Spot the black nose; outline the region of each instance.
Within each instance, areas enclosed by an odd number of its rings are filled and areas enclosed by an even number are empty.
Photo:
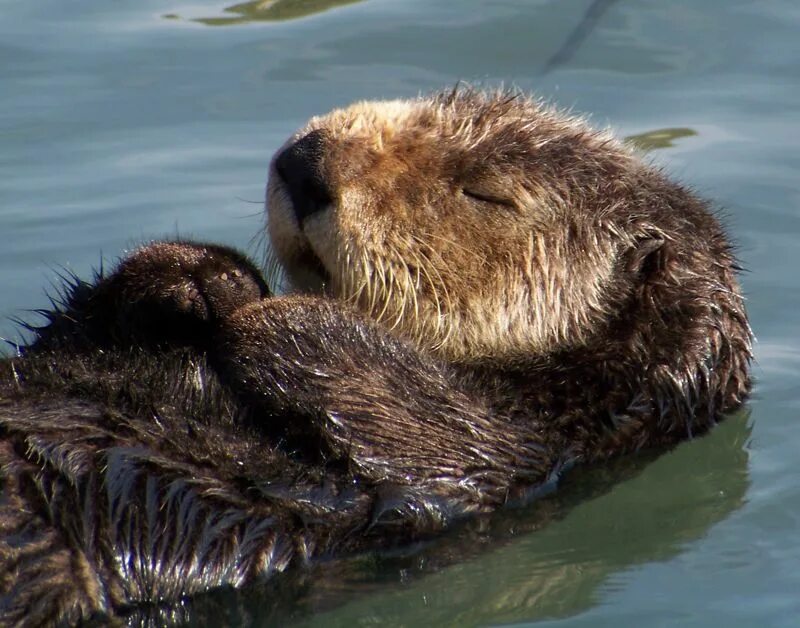
[[[322,131],[315,130],[298,140],[279,154],[275,163],[276,170],[286,184],[298,222],[302,224],[305,219],[326,207],[332,200],[331,190],[322,173],[325,137]]]

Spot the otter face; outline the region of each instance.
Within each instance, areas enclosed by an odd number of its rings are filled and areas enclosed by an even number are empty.
[[[522,97],[458,90],[434,98],[358,104],[313,119],[287,142],[272,160],[267,190],[268,228],[272,249],[295,290],[322,291],[351,305],[401,336],[449,360],[466,361],[539,354],[584,343],[609,312],[611,287],[619,297],[619,256],[630,243],[613,222],[613,208],[599,201],[602,187],[613,184],[634,160],[623,147],[606,135]]]

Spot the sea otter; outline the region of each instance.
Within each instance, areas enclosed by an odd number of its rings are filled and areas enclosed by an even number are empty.
[[[573,466],[639,450],[662,448],[703,432],[747,397],[752,343],[731,246],[707,203],[669,179],[615,139],[526,96],[461,88],[417,100],[362,103],[313,119],[286,142],[271,162],[267,194],[270,249],[288,284],[290,294],[274,297],[258,268],[238,252],[209,243],[157,242],[139,248],[108,274],[72,284],[20,355],[0,362],[0,624],[36,625],[113,617],[140,603],[166,603],[219,586],[239,586],[317,559],[398,545],[435,534],[461,518],[533,498]]]

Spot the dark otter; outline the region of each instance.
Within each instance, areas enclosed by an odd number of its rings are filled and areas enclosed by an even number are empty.
[[[417,101],[361,104],[314,119],[275,156],[268,185],[269,231],[273,249],[292,286],[322,293],[272,297],[257,269],[242,255],[223,247],[185,242],[153,243],[131,254],[113,273],[88,284],[78,280],[20,356],[0,362],[0,460],[4,481],[0,506],[0,618],[7,623],[73,622],[121,613],[130,605],[174,600],[221,585],[238,586],[320,557],[397,545],[436,533],[461,517],[530,498],[572,466],[646,448],[664,447],[705,431],[747,395],[751,338],[730,245],[707,205],[607,136],[524,97],[457,90]]]

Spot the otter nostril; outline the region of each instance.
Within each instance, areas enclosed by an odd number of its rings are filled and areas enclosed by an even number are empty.
[[[299,223],[325,208],[332,200],[332,194],[328,183],[323,174],[322,165],[324,154],[325,135],[321,130],[315,130],[298,140],[279,154],[275,163],[276,170],[285,183],[292,202],[295,214]]]

